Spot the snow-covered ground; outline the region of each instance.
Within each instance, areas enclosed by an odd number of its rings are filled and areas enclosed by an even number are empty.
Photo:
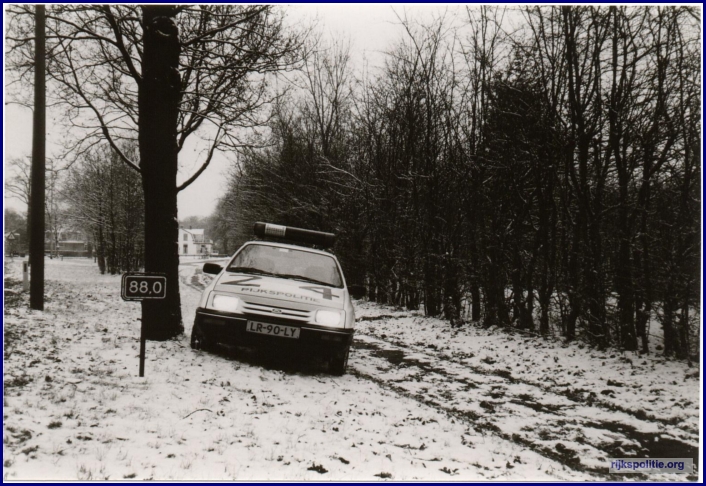
[[[356,369],[392,386],[397,391],[423,397],[432,405],[442,407],[457,415],[472,417],[477,427],[488,429],[550,457],[555,457],[583,470],[600,471],[611,457],[694,457],[698,463],[700,420],[700,374],[698,368],[660,357],[591,349],[580,343],[566,344],[529,335],[469,326],[453,329],[445,321],[385,308],[376,304],[360,303],[357,310],[360,321],[357,347],[388,361],[386,365]]]
[[[138,378],[139,304],[120,300],[120,276],[101,276],[92,260],[47,260],[47,300],[44,312],[29,311],[20,285],[20,260],[5,262],[3,472],[5,479],[129,479],[444,480],[558,480],[625,479],[606,474],[608,457],[698,457],[700,399],[698,369],[660,358],[591,350],[584,347],[472,327],[452,329],[443,321],[364,302],[357,304],[358,329],[346,376],[331,377],[318,362],[297,362],[274,355],[226,349],[213,354],[190,350],[188,338],[200,292],[210,277],[200,271],[203,261],[182,261],[180,281],[186,336],[163,343],[148,342],[145,378]],[[684,480],[685,476],[652,477],[648,479]]]

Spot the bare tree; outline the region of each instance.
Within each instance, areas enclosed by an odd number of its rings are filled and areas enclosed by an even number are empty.
[[[318,50],[314,50],[303,66],[303,74],[307,96],[304,109],[314,125],[320,141],[322,157],[330,157],[332,149],[332,140],[340,136],[340,132],[345,126],[344,114],[349,112],[349,105],[352,94],[351,86],[352,76],[350,58],[350,41],[344,41],[339,39],[333,41],[330,46],[324,44],[320,45]]]
[[[8,176],[5,181],[5,190],[23,203],[29,205],[30,193],[30,179],[31,161],[29,157],[13,157],[8,160],[5,166]]]
[[[47,10],[48,74],[53,87],[50,93],[65,109],[66,118],[76,134],[67,148],[67,155],[78,157],[105,139],[126,165],[141,174],[145,199],[145,271],[165,273],[170,281],[165,301],[143,301],[143,321],[149,322],[148,335],[149,339],[167,339],[183,331],[178,289],[177,194],[191,184],[209,165],[216,150],[237,149],[245,143],[242,129],[259,126],[263,121],[260,109],[273,100],[268,87],[270,74],[288,70],[299,62],[307,32],[285,31],[282,11],[272,6],[242,5],[161,6],[57,5]],[[27,69],[31,64],[31,30],[33,15],[29,6],[14,6],[9,9],[9,64],[16,74],[15,85],[26,84]],[[180,177],[178,156],[192,136],[206,144],[205,155],[194,173]],[[120,147],[123,140],[139,140],[139,160],[127,156]]]
[[[7,165],[8,173],[11,174],[5,181],[5,188],[8,193],[27,205],[27,234],[29,234],[29,229],[31,222],[29,207],[30,207],[31,191],[31,161],[29,157],[14,157],[9,160]],[[56,159],[47,159],[48,163],[46,168],[45,181],[46,192],[45,219],[49,222],[47,226],[51,232],[60,225],[61,216],[59,191],[61,170],[58,166]]]
[[[61,190],[61,196],[66,207],[66,220],[73,228],[82,230],[92,238],[95,253],[101,273],[114,273],[138,270],[144,266],[144,204],[140,176],[126,166],[106,143],[84,154],[80,160],[69,169]],[[137,147],[124,144],[122,148],[123,152],[131,155],[137,153]]]

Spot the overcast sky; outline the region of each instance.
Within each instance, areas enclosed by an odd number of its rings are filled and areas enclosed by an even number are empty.
[[[440,4],[420,5],[391,5],[312,4],[287,6],[289,21],[296,23],[318,18],[318,24],[325,37],[350,37],[353,61],[357,71],[366,62],[372,69],[382,64],[383,52],[403,35],[396,13],[414,18],[428,19],[442,12],[447,8]],[[217,198],[223,194],[225,189],[225,172],[232,161],[224,156],[214,156],[214,160],[201,177],[178,195],[179,218],[194,216],[207,216],[213,211]],[[4,162],[13,157],[27,156],[31,154],[32,120],[31,109],[10,105],[4,109]],[[201,158],[201,147],[184,148],[180,154],[180,165],[184,174],[194,173]],[[47,150],[49,156],[52,152],[52,140],[60,140],[62,135],[60,127],[61,119],[50,112],[47,122],[48,145]],[[23,212],[27,209],[22,203],[5,195],[5,205]]]

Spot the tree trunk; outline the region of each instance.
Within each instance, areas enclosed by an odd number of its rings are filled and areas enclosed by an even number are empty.
[[[641,242],[640,248],[635,252],[635,262],[636,266],[640,271],[640,276],[638,289],[635,301],[636,317],[636,323],[635,328],[636,334],[626,337],[625,343],[629,337],[635,340],[634,346],[623,345],[628,349],[635,350],[637,342],[636,335],[641,336],[647,336],[647,325],[652,311],[653,303],[651,275],[651,266],[649,250],[650,241],[647,235],[647,207],[643,207],[640,238]],[[668,287],[666,295],[668,296],[665,300],[672,299],[672,291]],[[666,351],[667,330],[665,328],[665,349]],[[671,326],[671,315],[674,311],[670,310],[669,326]]]
[[[685,287],[684,292],[679,319],[678,329],[679,333],[679,350],[677,353],[677,357],[681,359],[690,359],[689,327],[689,313],[690,291],[690,287],[687,283]]]
[[[458,276],[458,268],[451,256],[446,255],[445,262],[445,278],[443,283],[444,291],[444,316],[451,322],[452,326],[457,326],[461,325],[461,295]]]
[[[439,292],[437,278],[437,266],[430,260],[432,259],[431,255],[425,256],[424,281],[424,295],[425,315],[430,316],[437,316],[440,312]]]
[[[145,201],[145,271],[165,274],[167,278],[166,295],[165,300],[147,300],[142,302],[142,318],[147,330],[147,340],[165,340],[183,333],[180,303],[178,272],[178,232],[176,180],[178,164],[177,133],[177,121],[180,96],[180,76],[178,70],[180,47],[177,27],[173,19],[176,12],[173,6],[151,5],[142,7],[144,36],[143,75],[139,88],[139,130],[140,164]]]
[[[619,178],[620,183],[618,216],[619,220],[619,241],[618,260],[616,264],[616,278],[615,282],[618,295],[618,304],[620,324],[620,331],[619,342],[628,349],[630,342],[630,336],[635,333],[644,340],[646,335],[643,329],[635,326],[635,300],[631,253],[632,246],[631,241],[631,231],[629,223],[628,190],[628,183],[627,178],[621,174]]]
[[[478,223],[477,221],[478,215],[474,205],[475,200],[472,198],[467,212],[469,216],[469,225],[471,229],[469,254],[470,262],[470,269],[469,273],[470,283],[470,290],[472,299],[471,310],[471,319],[475,322],[479,321],[481,317],[481,291],[479,283],[481,276],[481,269],[477,244],[478,234],[477,235]],[[473,192],[474,195],[478,193]]]
[[[474,321],[479,321],[481,316],[481,296],[480,287],[475,283],[471,285],[471,295],[472,299],[471,310],[471,319]]]
[[[581,279],[580,253],[579,249],[582,242],[581,235],[582,213],[579,209],[577,217],[578,221],[573,223],[573,228],[571,228],[573,241],[568,252],[568,288],[567,293],[570,310],[567,316],[564,324],[565,330],[565,336],[568,341],[573,341],[576,337],[576,328],[577,320],[581,313],[583,305]]]
[[[600,191],[596,191],[597,195],[591,217],[591,222],[588,229],[588,233],[590,241],[590,248],[588,249],[590,266],[586,271],[587,292],[589,301],[588,306],[588,315],[593,343],[602,348],[606,346],[609,338],[606,323],[605,300],[605,293],[602,272],[603,251],[602,253],[600,214],[602,210]],[[636,349],[636,340],[635,345],[632,349]]]
[[[539,302],[541,311],[540,318],[540,325],[539,330],[542,335],[545,336],[549,334],[549,301],[550,295],[545,292],[540,292],[539,298]]]
[[[612,79],[610,101],[610,106],[608,112],[609,123],[608,156],[613,155],[617,171],[618,191],[618,256],[616,264],[615,286],[618,296],[618,311],[620,323],[618,341],[628,349],[630,344],[630,336],[635,335],[635,306],[634,285],[631,254],[632,232],[629,215],[630,211],[629,188],[633,173],[629,170],[628,162],[623,155],[621,146],[624,138],[624,106],[622,85],[625,81],[627,66],[623,65],[622,70],[618,76],[620,60],[618,48],[622,41],[624,54],[626,49],[625,42],[621,27],[622,16],[616,6],[611,6],[610,10],[613,23],[613,31],[611,47],[612,51]],[[636,334],[644,339],[645,334],[638,329]]]
[[[675,330],[674,317],[677,304],[675,298],[669,297],[663,301],[663,317],[662,324],[663,328],[664,350],[664,356],[673,356],[678,354],[678,336],[676,328]],[[667,296],[673,295],[673,289],[667,289]],[[642,314],[638,312],[638,320],[640,320]]]
[[[554,212],[551,199],[554,192],[553,188],[554,184],[553,161],[549,164],[551,168],[545,172],[547,185],[541,193],[543,198],[539,203],[539,230],[538,234],[539,242],[539,247],[538,251],[540,260],[539,269],[538,298],[541,311],[539,329],[542,335],[549,335],[549,309],[551,296],[553,288],[551,274],[554,270],[553,247],[550,230],[553,222],[551,217]],[[538,186],[543,182],[539,179]]]

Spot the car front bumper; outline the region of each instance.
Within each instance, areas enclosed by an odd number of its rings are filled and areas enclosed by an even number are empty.
[[[206,338],[212,342],[248,347],[277,347],[335,353],[350,346],[353,338],[354,329],[334,329],[291,320],[254,315],[235,316],[210,309],[197,308],[194,327],[199,328]],[[266,324],[273,324],[299,328],[299,337],[295,339],[272,335],[250,332],[246,330],[248,320]]]

